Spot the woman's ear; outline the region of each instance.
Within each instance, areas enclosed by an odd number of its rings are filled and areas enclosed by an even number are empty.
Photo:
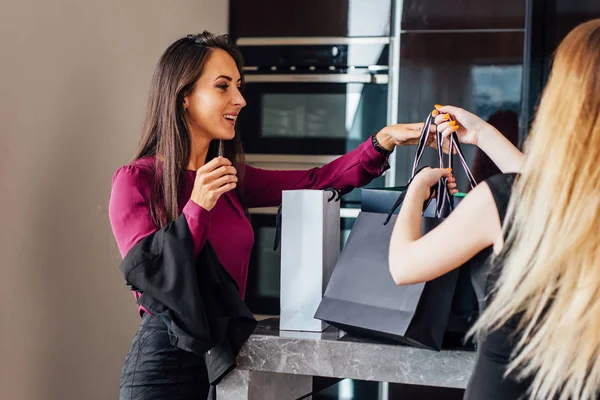
[[[189,101],[188,99],[189,95],[184,95],[183,100],[183,106],[184,110],[188,111],[187,110],[189,106]]]

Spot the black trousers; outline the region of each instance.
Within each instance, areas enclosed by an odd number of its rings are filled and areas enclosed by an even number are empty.
[[[120,377],[120,400],[161,400],[165,399],[174,400],[206,400],[210,387],[204,360],[200,357],[171,345],[167,328],[160,318],[145,313],[138,330],[133,340],[131,348],[126,358]]]

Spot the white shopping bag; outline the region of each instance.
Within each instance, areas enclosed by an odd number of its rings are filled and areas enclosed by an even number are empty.
[[[280,330],[321,332],[328,326],[325,322],[315,319],[314,316],[340,254],[340,203],[334,199],[335,195],[332,191],[312,190],[283,191],[281,229],[281,255]]]

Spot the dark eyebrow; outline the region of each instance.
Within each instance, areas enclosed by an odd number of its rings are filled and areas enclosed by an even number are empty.
[[[218,76],[215,80],[220,79],[218,78],[223,78],[231,82],[233,80],[232,77],[224,75],[222,75]],[[241,78],[240,79],[239,77],[238,82],[241,82]]]

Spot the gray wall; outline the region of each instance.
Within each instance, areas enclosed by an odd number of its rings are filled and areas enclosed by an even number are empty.
[[[178,36],[206,29],[222,33],[227,31],[227,0],[111,0],[97,1],[73,0],[0,0],[0,392],[0,398],[21,400],[114,399],[118,397],[119,372],[138,323],[134,298],[125,287],[118,268],[120,257],[110,229],[107,212],[112,174],[134,154],[152,70],[161,52]]]

